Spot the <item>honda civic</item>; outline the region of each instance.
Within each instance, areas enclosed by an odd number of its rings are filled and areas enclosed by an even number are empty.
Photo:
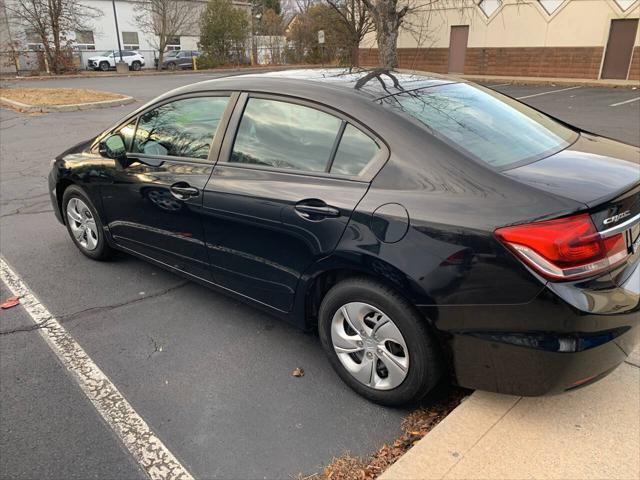
[[[149,102],[97,136],[57,156],[48,180],[55,213],[82,254],[98,261],[117,250],[128,253],[247,302],[305,329],[315,330],[332,366],[346,384],[363,396],[380,404],[397,405],[420,400],[442,380],[473,388],[524,396],[563,392],[599,380],[623,362],[638,342],[640,283],[640,149],[577,128],[482,86],[446,76],[405,74],[389,71],[343,71],[330,69],[293,71],[221,78],[178,88]]]

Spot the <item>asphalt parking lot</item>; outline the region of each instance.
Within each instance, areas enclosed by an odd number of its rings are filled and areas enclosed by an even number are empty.
[[[144,102],[172,88],[215,77],[212,73],[134,77],[84,78],[27,82],[25,86],[88,88],[130,94],[138,100],[135,105],[94,111],[31,115],[0,109],[0,243],[2,257],[24,280],[39,299],[77,341],[195,478],[288,478],[301,472],[312,473],[345,450],[363,456],[399,434],[401,420],[408,411],[387,409],[366,402],[342,384],[326,362],[317,339],[245,305],[124,254],[106,263],[94,263],[79,253],[51,212],[46,181],[51,159],[66,148],[96,134]],[[33,322],[20,306],[0,313],[0,478],[146,478],[37,332],[29,329]],[[493,85],[489,86],[587,130],[640,146],[640,90],[575,87]],[[297,379],[290,374],[295,367],[305,368],[305,376]],[[0,299],[10,296],[6,287],[0,283]]]

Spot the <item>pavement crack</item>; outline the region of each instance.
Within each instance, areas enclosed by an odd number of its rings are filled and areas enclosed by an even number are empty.
[[[160,297],[182,288],[191,283],[187,280],[176,285],[164,289],[149,295],[114,304],[103,306],[92,307],[80,310],[72,313],[61,315],[57,317],[60,323],[66,322],[77,319],[81,317],[94,314],[100,312],[105,312],[142,302],[151,299]]]
[[[147,359],[151,359],[151,357],[158,353],[162,352],[164,348],[162,344],[157,342],[154,338],[149,335],[146,335],[152,344],[154,350],[148,355]]]
[[[12,212],[0,215],[0,218],[5,218],[18,215],[29,215],[54,212],[53,211],[53,209],[38,210],[26,212],[21,211],[27,208],[31,208],[28,206],[26,206],[13,211]]]
[[[50,317],[44,321],[40,323],[31,325],[30,326],[20,327],[8,330],[4,330],[0,331],[0,336],[12,334],[16,333],[29,332],[52,327],[48,323],[51,319]]]
[[[640,368],[640,365],[631,361],[627,360],[625,360],[624,363],[625,363],[632,366],[636,368]]]

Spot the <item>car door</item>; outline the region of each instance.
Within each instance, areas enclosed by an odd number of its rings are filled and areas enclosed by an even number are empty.
[[[213,169],[213,159],[217,156],[226,124],[238,95],[225,93],[209,94],[175,98],[148,109],[118,131],[124,138],[129,152],[125,162],[110,170],[110,180],[102,188],[103,208],[110,233],[118,245],[193,275],[210,280],[208,256],[204,244],[204,237],[200,215],[204,187]]]
[[[224,287],[282,311],[291,311],[298,279],[310,265],[333,251],[344,231],[354,209],[366,192],[374,172],[386,159],[389,153],[383,143],[362,127],[351,125],[341,114],[308,102],[263,95],[244,93],[236,105],[219,159],[205,188],[203,203],[203,221],[214,281]]]
[[[191,66],[191,52],[189,51],[181,51],[179,55],[179,64],[182,69],[187,68]]]

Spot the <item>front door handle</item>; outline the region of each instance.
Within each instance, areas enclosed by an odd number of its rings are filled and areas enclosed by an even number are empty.
[[[199,191],[197,188],[189,186],[186,182],[180,182],[173,185],[170,188],[171,193],[177,198],[181,200],[185,200],[191,197],[195,197],[199,195]]]
[[[338,208],[328,205],[322,201],[315,200],[313,203],[304,201],[296,204],[295,209],[299,215],[306,219],[320,219],[324,217],[340,217],[340,211]]]

